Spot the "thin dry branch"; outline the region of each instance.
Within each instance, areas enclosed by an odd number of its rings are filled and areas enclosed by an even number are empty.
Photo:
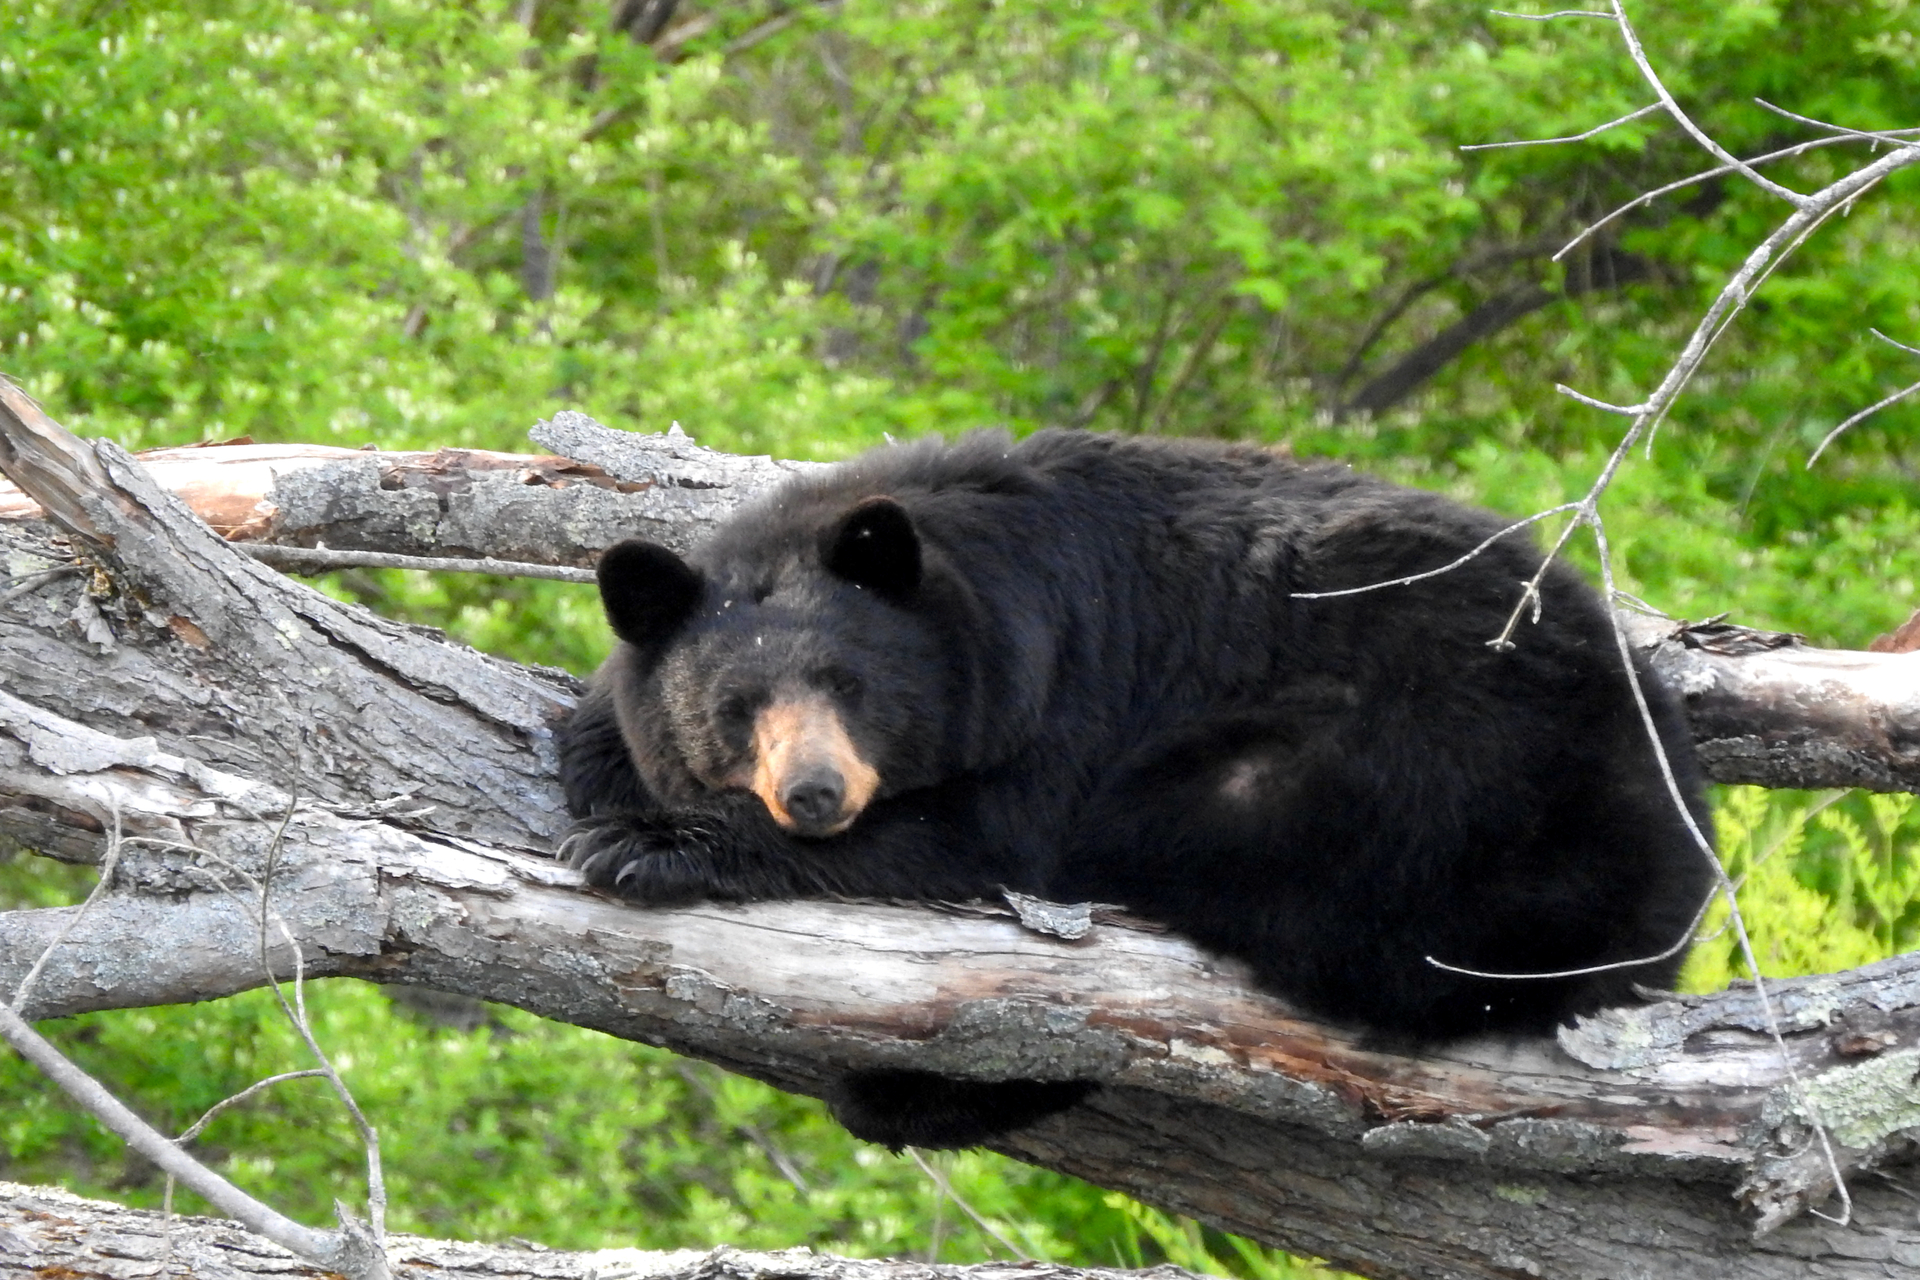
[[[1810,469],[1827,447],[1848,429],[1864,419],[1920,390],[1920,383],[1916,383],[1893,393],[1872,405],[1852,415],[1832,429],[1821,441],[1808,457],[1806,467]],[[1871,333],[1876,338],[1910,354],[1920,355],[1920,350],[1894,340],[1877,329],[1872,329]]]
[[[1487,143],[1462,145],[1459,149],[1466,152],[1564,144],[1588,140],[1619,126],[1664,110],[1664,103],[1656,102],[1639,108],[1605,123],[1596,126],[1577,134],[1545,139],[1529,139]]]
[[[384,1255],[364,1231],[356,1231],[344,1217],[338,1232],[316,1231],[289,1219],[212,1172],[148,1124],[39,1035],[11,1006],[0,1002],[0,1037],[86,1110],[148,1160],[250,1230],[308,1260],[357,1280],[385,1280],[389,1273]]]
[[[35,1065],[74,1101],[164,1170],[169,1209],[176,1181],[183,1181],[214,1205],[274,1242],[319,1265],[342,1272],[352,1280],[390,1280],[384,1249],[384,1195],[380,1186],[377,1138],[367,1130],[373,1224],[370,1232],[340,1207],[340,1230],[329,1232],[307,1229],[250,1196],[184,1152],[184,1144],[222,1110],[269,1083],[264,1082],[215,1106],[182,1137],[170,1142],[40,1036],[16,1012],[31,995],[36,980],[96,904],[112,893],[115,872],[125,846],[117,791],[107,789],[105,796],[109,827],[98,880],[92,892],[48,942],[20,980],[11,1003],[0,1001],[0,1038]],[[306,1029],[303,1010],[296,1024],[323,1063],[324,1071],[275,1077],[275,1081],[303,1074],[321,1074],[331,1078],[364,1130],[366,1123]],[[266,902],[262,901],[262,973],[273,982],[264,944]],[[157,1159],[152,1153],[165,1149],[169,1158]]]
[[[1689,134],[1699,146],[1724,165],[1728,165],[1761,189],[1804,211],[1817,197],[1805,196],[1769,179],[1745,162],[1734,156],[1697,125],[1672,96],[1649,59],[1625,11],[1621,0],[1611,0],[1611,11],[1629,55],[1670,116]]]
[[[1746,1179],[1765,1209],[1794,1208],[1825,1195],[1823,1172],[1772,1155],[1803,1115],[1752,990],[1608,1014],[1553,1042],[1478,1042],[1419,1058],[1399,1057],[1304,1019],[1179,938],[1105,917],[1078,943],[1026,930],[1011,909],[984,906],[938,914],[908,906],[792,902],[643,911],[581,892],[576,874],[540,859],[317,807],[303,808],[284,832],[273,905],[306,955],[308,976],[359,976],[464,992],[700,1056],[800,1092],[819,1093],[845,1068],[911,1065],[961,1075],[1097,1078],[1108,1086],[1090,1105],[1007,1140],[1003,1148],[1275,1243],[1368,1265],[1387,1275],[1425,1274],[1398,1251],[1434,1248],[1438,1217],[1453,1215],[1447,1266],[1480,1275],[1495,1234],[1554,1273],[1578,1274],[1575,1258],[1635,1259],[1646,1274],[1683,1274],[1678,1245],[1628,1245],[1648,1213],[1685,1221],[1742,1270],[1690,1272],[1768,1276],[1770,1250],[1807,1250],[1833,1275],[1852,1274],[1833,1251],[1795,1227],[1756,1255],[1728,1189]],[[39,985],[34,1016],[242,990],[262,982],[255,919],[218,888],[194,890],[180,851],[133,845],[120,876],[124,890],[80,924]],[[1793,1064],[1815,1098],[1851,1098],[1843,1159],[1862,1168],[1903,1154],[1909,1106],[1895,1076],[1919,1057],[1920,958],[1906,957],[1853,975],[1783,984],[1772,994]],[[280,818],[219,799],[246,790],[214,777],[192,797],[170,767],[41,715],[34,723],[45,756],[63,731],[94,754],[91,771],[58,775],[38,768],[0,731],[0,798],[8,808],[72,809],[97,787],[120,787],[131,832],[167,827],[190,798],[203,848],[258,875]],[[0,915],[0,982],[64,927],[75,908]],[[1548,1221],[1517,1211],[1463,1242],[1457,1229],[1516,1177],[1541,1188],[1563,1211]],[[1889,1034],[1876,1054],[1848,1057],[1840,1030],[1867,1015]],[[277,973],[292,968],[292,947],[278,943],[268,958]],[[1353,1194],[1374,1203],[1363,1224],[1349,1222]],[[1872,1231],[1886,1225],[1869,1196]],[[1894,1083],[1876,1103],[1872,1080]]]

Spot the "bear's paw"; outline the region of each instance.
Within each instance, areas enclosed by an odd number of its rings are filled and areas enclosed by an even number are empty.
[[[683,815],[622,813],[594,817],[575,824],[564,836],[556,852],[558,858],[584,874],[588,884],[649,905],[677,905],[718,897],[735,896],[714,865],[714,828]]]

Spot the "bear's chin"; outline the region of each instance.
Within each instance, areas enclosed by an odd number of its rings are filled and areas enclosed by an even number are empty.
[[[789,815],[785,817],[769,810],[769,815],[783,831],[798,838],[812,840],[823,840],[840,835],[851,829],[860,816],[860,811],[838,817],[827,823],[808,822]]]

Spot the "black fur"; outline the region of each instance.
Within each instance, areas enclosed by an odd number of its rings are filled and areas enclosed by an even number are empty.
[[[850,1073],[840,1079],[827,1099],[835,1116],[854,1136],[890,1147],[896,1154],[905,1146],[942,1149],[974,1146],[996,1133],[1019,1128],[1079,1103],[1095,1088],[1093,1082],[1016,1080],[991,1082],[956,1079],[914,1070],[870,1070]],[[991,1117],[990,1128],[983,1131],[983,1117]]]
[[[885,449],[782,489],[743,512],[684,564],[659,548],[614,548],[600,574],[609,612],[625,637],[565,733],[562,774],[579,824],[565,848],[590,881],[650,904],[833,894],[931,899],[994,897],[1003,886],[1058,900],[1116,902],[1251,965],[1261,984],[1320,1015],[1411,1046],[1487,1031],[1536,1032],[1672,979],[1681,957],[1573,979],[1510,981],[1461,977],[1427,961],[1504,974],[1559,971],[1654,955],[1677,943],[1706,891],[1710,872],[1670,798],[1633,700],[1601,600],[1564,566],[1547,572],[1539,621],[1523,621],[1508,652],[1491,648],[1541,557],[1523,535],[1507,536],[1455,571],[1408,585],[1331,598],[1301,598],[1439,568],[1481,543],[1503,522],[1429,494],[1250,448],[1048,431],[1018,443],[993,433]],[[876,798],[845,833],[811,841],[786,833],[738,782],[755,711],[777,687],[829,695],[880,783]],[[851,1127],[882,1142],[969,1145],[1076,1099],[953,1086],[940,1096],[887,1085],[842,1108]],[[1684,724],[1657,684],[1642,681],[1694,821],[1710,823]]]

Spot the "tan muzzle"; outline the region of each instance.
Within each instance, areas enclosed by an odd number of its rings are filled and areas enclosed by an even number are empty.
[[[847,830],[872,799],[880,782],[878,772],[860,755],[830,699],[811,695],[800,699],[777,700],[760,711],[755,720],[753,737],[754,769],[749,786],[782,828],[803,836],[823,838]]]

